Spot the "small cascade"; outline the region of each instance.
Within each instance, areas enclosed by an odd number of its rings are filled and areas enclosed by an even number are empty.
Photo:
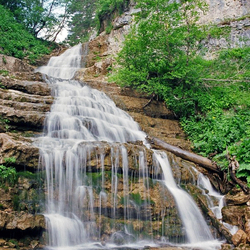
[[[52,85],[55,100],[46,118],[44,132],[44,136],[40,137],[36,143],[40,149],[40,166],[46,173],[46,215],[48,232],[48,248],[68,249],[72,247],[76,249],[86,249],[95,248],[110,249],[119,246],[132,246],[139,249],[146,245],[155,245],[154,240],[162,238],[174,239],[175,243],[183,243],[186,236],[188,242],[192,244],[203,242],[215,242],[199,210],[190,197],[175,184],[166,155],[161,152],[155,152],[155,163],[152,159],[152,151],[148,149],[146,142],[146,134],[141,131],[137,123],[125,112],[115,106],[114,102],[103,93],[77,81],[71,79],[75,74],[76,70],[81,67],[81,56],[86,52],[82,51],[82,45],[77,45],[58,57],[52,57],[47,66],[41,67],[37,70],[48,75],[48,82]],[[153,177],[158,175],[163,170],[165,178],[164,185]],[[177,204],[182,223],[179,218],[174,203]],[[202,247],[198,249],[211,249]],[[213,249],[217,249],[218,243]]]
[[[217,219],[220,220],[222,219],[222,215],[221,211],[224,205],[224,195],[222,195],[215,190],[212,186],[210,180],[206,176],[199,172],[197,184],[203,191],[203,195],[206,196],[208,203],[208,205],[211,210],[214,214]],[[225,227],[229,230],[232,235],[236,233],[238,231],[238,227],[237,226],[233,226],[227,223],[223,222],[222,222]]]
[[[177,205],[180,216],[182,220],[188,243],[192,246],[196,245],[202,248],[203,245],[207,245],[205,248],[209,250],[209,246],[212,242],[212,247],[215,247],[210,249],[216,249],[216,245],[219,247],[220,243],[215,241],[200,211],[195,203],[191,197],[185,191],[181,189],[177,186],[172,174],[171,168],[169,163],[168,158],[165,152],[159,152],[155,151],[154,155],[157,161],[161,166],[163,171],[164,179],[164,183],[173,196]]]
[[[48,65],[44,66],[38,68],[37,71],[47,75],[51,77],[62,79],[71,79],[73,78],[75,73],[79,68],[81,64],[82,45],[78,43],[78,45],[71,48],[67,50],[61,55],[58,57],[51,57],[48,63]]]

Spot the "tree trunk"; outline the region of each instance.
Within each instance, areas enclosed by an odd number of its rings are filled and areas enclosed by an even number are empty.
[[[157,148],[161,148],[170,152],[176,155],[177,156],[182,158],[200,165],[201,166],[207,169],[217,173],[221,173],[221,171],[219,167],[217,165],[207,158],[201,156],[179,148],[175,146],[173,146],[157,138],[153,137],[148,137],[148,139],[152,145],[154,148],[154,146]]]

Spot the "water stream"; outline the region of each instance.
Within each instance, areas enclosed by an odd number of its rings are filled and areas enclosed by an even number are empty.
[[[222,195],[215,190],[211,184],[208,178],[209,177],[207,177],[201,173],[199,173],[198,178],[197,184],[203,191],[203,195],[206,196],[208,203],[209,207],[214,214],[215,216],[218,220],[222,220],[222,213],[221,211],[223,207],[225,204],[224,199],[224,195]],[[221,222],[230,232],[233,236],[238,230],[238,226],[234,226],[224,222]]]
[[[114,102],[103,93],[88,86],[72,79],[76,71],[81,67],[82,57],[82,45],[79,44],[58,57],[52,57],[47,66],[40,67],[38,71],[48,75],[48,81],[52,87],[55,99],[45,123],[44,135],[37,142],[40,149],[40,162],[41,168],[46,170],[46,214],[48,233],[48,248],[67,249],[91,249],[95,248],[109,249],[127,246],[138,249],[151,245],[156,246],[159,242],[154,240],[155,228],[151,211],[150,185],[151,182],[145,147],[134,144],[135,152],[131,152],[127,145],[122,143],[141,141],[146,144],[146,134],[141,131],[137,123],[125,112],[115,106]],[[154,166],[162,169],[164,176],[164,184],[169,190],[174,198],[184,227],[185,243],[204,249],[218,249],[220,245],[219,241],[214,240],[207,225],[198,208],[187,193],[177,187],[173,178],[166,154],[155,151],[155,158],[158,163]],[[131,171],[131,154],[136,169]],[[136,188],[139,193],[134,193]],[[109,164],[110,169],[106,169]]]

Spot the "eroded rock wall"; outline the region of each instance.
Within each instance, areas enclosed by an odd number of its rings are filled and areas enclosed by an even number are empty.
[[[34,138],[42,132],[44,121],[46,114],[50,109],[53,99],[50,94],[52,89],[43,80],[41,74],[34,72],[34,68],[22,61],[18,59],[2,55],[0,55],[0,68],[1,72],[0,79],[0,165],[10,168],[16,168],[17,174],[12,181],[1,178],[0,187],[0,248],[8,249],[9,248],[31,249],[40,245],[41,234],[45,228],[45,219],[43,215],[36,214],[41,212],[41,205],[40,201],[44,198],[44,193],[38,191],[42,186],[43,180],[36,173],[38,169],[39,153],[39,149],[33,144]],[[8,159],[14,160],[11,164]]]
[[[250,1],[248,0],[206,0],[206,2],[208,6],[208,12],[201,16],[200,22],[204,24],[215,23],[221,23],[222,21],[226,21],[243,17],[250,14]]]

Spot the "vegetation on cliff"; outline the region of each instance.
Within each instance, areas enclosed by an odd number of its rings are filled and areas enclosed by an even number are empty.
[[[11,12],[3,6],[1,4],[0,7],[1,16],[0,23],[0,53],[22,59],[27,59],[31,64],[35,63],[35,60],[42,57],[43,55],[51,53],[51,52],[55,45],[47,41],[37,38],[27,29],[23,23],[19,23],[15,18]]]
[[[124,46],[117,59],[119,67],[114,79],[123,86],[129,86],[147,93],[153,98],[164,100],[166,104],[175,114],[180,121],[189,138],[193,143],[195,151],[216,161],[225,169],[228,165],[228,160],[225,156],[235,155],[240,164],[238,175],[250,181],[250,158],[249,154],[250,148],[250,116],[249,112],[250,100],[249,96],[250,62],[250,48],[246,47],[226,49],[219,51],[214,59],[205,60],[203,56],[205,50],[203,45],[207,38],[226,34],[229,30],[216,27],[197,26],[197,21],[201,12],[206,10],[206,5],[201,1],[197,0],[193,1],[187,0],[177,3],[168,4],[165,0],[150,1],[138,0],[136,5],[141,8],[141,12],[137,14],[137,22],[132,28],[124,43]],[[3,14],[0,23],[0,43],[1,53],[23,59],[27,59],[31,64],[40,57],[51,52],[55,44],[35,38],[43,28],[58,24],[58,20],[49,9],[59,5],[65,6],[65,17],[71,16],[70,27],[72,32],[69,39],[73,44],[82,40],[93,27],[99,28],[106,17],[110,22],[112,17],[127,8],[129,1],[125,0],[71,1],[53,1],[47,7],[41,6],[37,2],[21,1],[0,1],[0,10]],[[107,24],[106,32],[109,32],[112,27],[111,22]],[[32,7],[36,8],[29,13],[25,11]],[[38,7],[39,11],[34,11]]]
[[[140,0],[137,5],[143,10],[138,14],[138,21],[132,28],[124,43],[124,46],[118,56],[117,61],[120,66],[112,79],[121,85],[134,88],[147,93],[153,98],[164,100],[167,106],[172,110],[180,121],[189,138],[193,143],[195,151],[218,162],[222,168],[227,169],[229,157],[235,155],[240,164],[237,175],[250,182],[250,115],[249,111],[250,105],[249,85],[250,81],[250,48],[246,47],[225,49],[217,52],[216,58],[209,60],[204,59],[203,54],[204,49],[201,42],[214,35],[215,29],[196,25],[200,14],[206,7],[199,1],[182,1],[182,4],[173,3],[169,4],[165,1],[148,1]]]

